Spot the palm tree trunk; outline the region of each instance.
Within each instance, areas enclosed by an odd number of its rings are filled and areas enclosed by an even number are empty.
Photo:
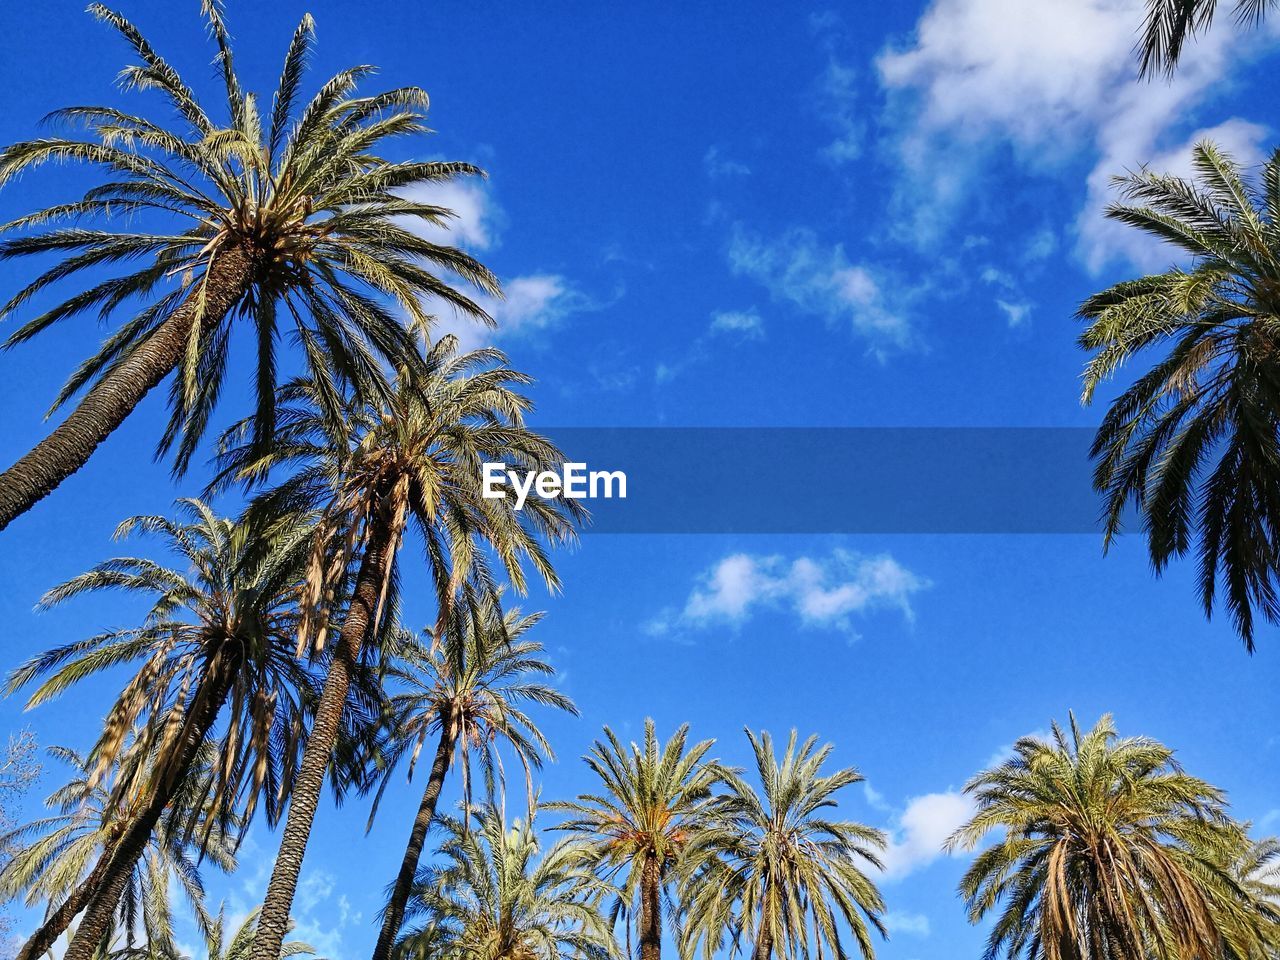
[[[0,476],[0,530],[54,490],[65,479],[82,467],[99,445],[126,419],[141,400],[175,368],[185,352],[192,325],[199,314],[205,330],[216,326],[245,293],[252,279],[252,261],[244,249],[232,246],[221,252],[211,264],[203,290],[204,310],[200,316],[200,292],[194,291],[119,367],[101,379],[58,427]]]
[[[231,646],[219,664],[216,658],[200,683],[170,759],[160,765],[155,774],[155,786],[145,807],[133,818],[112,847],[104,851],[93,873],[102,867],[103,873],[62,960],[90,960],[111,929],[113,916],[136,864],[144,853],[154,831],[170,801],[192,767],[228,696],[242,661],[238,648]]]
[[[281,843],[259,916],[258,929],[249,960],[279,960],[306,849],[327,770],[336,742],[353,672],[368,633],[374,626],[387,568],[394,556],[395,522],[388,498],[380,496],[355,586],[293,787]]]
[[[429,828],[432,822],[440,793],[451,762],[456,740],[449,724],[443,723],[439,742],[431,772],[416,816],[403,860],[385,912],[383,924],[371,960],[388,960],[392,948],[401,926]]]
[[[771,960],[773,945],[773,936],[772,929],[762,911],[756,942],[753,952],[753,960]]]
[[[28,940],[16,956],[14,960],[35,960],[45,954],[68,928],[74,919],[88,904],[91,898],[100,886],[110,859],[104,855],[98,861],[85,879],[79,883],[58,908],[46,918],[44,922]]]
[[[660,865],[656,856],[651,853],[646,856],[642,869],[640,888],[641,903],[640,916],[640,960],[660,960],[662,923],[660,894],[661,890]]]

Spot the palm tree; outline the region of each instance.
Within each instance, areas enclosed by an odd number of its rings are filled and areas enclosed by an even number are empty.
[[[1252,936],[1248,924],[1243,930],[1227,936],[1228,946],[1224,960],[1273,960],[1280,955],[1280,838],[1269,837],[1243,845],[1231,867],[1233,877],[1254,903],[1254,911],[1246,915],[1248,920],[1257,923],[1261,930],[1261,951],[1256,950],[1259,945]],[[1251,948],[1256,948],[1253,953],[1247,952]],[[1244,945],[1236,948],[1235,943]],[[1244,824],[1246,831],[1250,825]]]
[[[154,516],[132,518],[119,525],[117,537],[136,529],[159,534],[187,569],[172,568],[148,558],[122,557],[109,560],[47,593],[40,603],[47,608],[84,594],[113,589],[148,599],[150,610],[139,627],[112,630],[51,650],[29,661],[11,676],[10,692],[44,678],[29,699],[30,707],[49,700],[99,672],[129,663],[140,664],[107,714],[103,731],[88,757],[90,786],[97,786],[113,765],[120,769],[108,807],[115,818],[125,796],[138,796],[133,816],[118,822],[119,837],[90,874],[98,880],[68,951],[66,960],[87,960],[106,935],[117,903],[166,808],[181,791],[207,742],[213,744],[212,775],[201,780],[202,796],[187,807],[207,811],[201,836],[239,816],[247,823],[262,796],[270,819],[277,817],[304,729],[303,716],[315,682],[295,657],[298,579],[309,548],[308,529],[269,518],[222,519],[198,500],[179,501],[188,523]],[[215,736],[215,724],[227,703],[231,706],[220,735]],[[155,757],[154,765],[137,763],[142,757]]]
[[[554,757],[551,746],[525,710],[527,704],[552,707],[578,715],[572,700],[537,678],[554,676],[555,671],[543,658],[543,645],[523,636],[540,621],[542,614],[522,615],[518,609],[503,611],[496,596],[489,594],[459,604],[441,642],[424,636],[422,644],[411,638],[400,647],[400,658],[389,671],[389,681],[400,689],[392,696],[388,726],[392,749],[385,759],[384,790],[400,758],[409,753],[409,778],[428,736],[435,734],[438,746],[399,871],[386,908],[372,960],[387,960],[395,945],[446,774],[458,753],[461,763],[465,807],[470,808],[470,757],[474,752],[481,761],[490,796],[494,795],[494,768],[501,778],[501,765],[496,748],[500,740],[510,746],[524,767],[527,788],[532,796],[531,768],[541,766],[543,756]]]
[[[473,812],[474,824],[469,828],[453,817],[441,818],[447,833],[439,854],[445,863],[427,870],[414,887],[411,913],[425,918],[424,925],[407,933],[398,947],[398,955],[409,960],[612,960],[617,950],[608,926],[594,907],[597,882],[568,844],[561,843],[543,852],[533,826],[536,807],[531,809],[527,822],[516,821],[509,830],[501,813],[491,805]]]
[[[839,930],[842,923],[851,931],[863,958],[875,957],[868,926],[883,934],[884,901],[863,866],[883,869],[877,854],[887,843],[882,831],[853,821],[828,820],[823,811],[837,806],[836,792],[864,779],[853,767],[825,774],[821,771],[832,750],[830,743],[819,747],[815,735],[800,744],[793,729],[782,759],[778,758],[769,732],[757,736],[748,729],[762,795],[735,773],[725,772],[728,794],[712,828],[704,832],[683,878],[682,889],[688,954],[701,939],[708,960],[718,952],[727,933],[732,956],[738,952],[742,936],[754,937],[753,960],[771,960],[776,947],[784,958],[811,956],[811,932],[821,956],[826,946],[838,958],[846,955]]]
[[[1086,734],[1071,717],[1069,734],[1054,723],[1050,741],[1027,736],[1017,741],[1012,758],[976,776],[964,788],[976,800],[976,813],[948,840],[948,848],[974,849],[993,831],[999,838],[977,856],[959,884],[973,923],[999,910],[984,956],[1052,960],[1179,960],[1190,957],[1220,957],[1228,947],[1252,958],[1263,933],[1254,901],[1232,872],[1247,841],[1242,827],[1228,817],[1222,792],[1181,770],[1167,746],[1145,738],[1119,738],[1109,715]]]
[[[0,530],[77,471],[150,390],[174,371],[170,422],[160,448],[175,449],[177,470],[185,469],[218,398],[226,370],[231,327],[241,318],[252,328],[257,351],[255,437],[265,447],[273,433],[277,356],[282,321],[290,323],[304,363],[318,383],[339,376],[359,385],[376,372],[379,356],[403,365],[415,359],[414,337],[384,300],[396,304],[419,331],[429,323],[426,302],[443,302],[472,317],[489,321],[481,306],[430,272],[439,267],[492,294],[499,288],[491,273],[463,252],[425,240],[409,224],[443,225],[452,214],[444,208],[406,198],[405,188],[481,173],[467,163],[387,161],[373,151],[392,138],[423,133],[427,95],[413,86],[357,97],[356,85],[374,70],[362,65],[337,73],[304,106],[299,92],[315,29],[305,16],[291,42],[268,118],[237,78],[218,0],[203,0],[227,97],[222,116],[206,111],[193,91],[129,21],[98,3],[89,10],[120,32],[139,60],[122,73],[125,89],[157,90],[177,115],[174,128],[108,107],[75,107],[57,111],[52,118],[87,125],[87,138],[57,136],[18,143],[0,152],[0,186],[41,163],[75,161],[102,167],[110,176],[79,199],[17,218],[0,229],[18,235],[0,242],[0,259],[50,253],[64,257],[0,306],[0,319],[11,316],[45,288],[103,267],[142,262],[139,269],[93,283],[24,323],[3,342],[9,348],[87,310],[106,318],[130,314],[70,379],[54,403],[55,411],[87,386],[88,393],[61,425],[0,477]],[[105,230],[119,216],[153,233]]]
[[[569,819],[554,829],[569,831],[579,842],[582,857],[602,881],[618,888],[612,913],[614,922],[635,913],[641,960],[660,960],[664,900],[670,902],[670,888],[687,850],[695,844],[713,817],[714,787],[725,773],[716,762],[704,760],[715,740],[702,741],[687,749],[688,725],[682,725],[664,745],[659,743],[652,719],[646,719],[643,748],[633,742],[627,749],[606,726],[604,742],[596,741],[585,762],[601,781],[603,793],[579,795],[577,801],[546,804],[547,808],[568,812]]]
[[[1149,76],[1160,70],[1172,76],[1187,40],[1208,29],[1216,10],[1217,0],[1147,0],[1147,12],[1138,49],[1140,57],[1140,71],[1143,76]],[[1269,7],[1275,5],[1275,0],[1235,0],[1234,11],[1237,21],[1245,25],[1256,27],[1263,19]]]
[[[523,418],[531,403],[515,389],[530,379],[506,367],[503,355],[491,349],[458,355],[456,339],[448,335],[428,350],[417,371],[402,369],[391,396],[336,405],[330,392],[307,380],[288,385],[272,450],[262,454],[247,437],[248,423],[233,429],[224,439],[221,471],[214,484],[261,482],[270,472],[292,471],[286,479],[261,497],[262,510],[316,510],[322,515],[308,574],[300,648],[325,645],[330,620],[341,610],[341,627],[293,792],[280,847],[262,909],[254,960],[274,960],[291,906],[317,805],[353,674],[374,637],[387,631],[399,549],[410,523],[419,531],[435,588],[439,623],[447,622],[455,593],[468,581],[488,590],[493,584],[483,548],[490,548],[517,592],[527,586],[522,564],[528,560],[552,591],[559,583],[542,540],[561,544],[575,537],[574,520],[585,514],[576,500],[530,498],[519,511],[510,500],[483,497],[481,463],[499,461],[527,470],[549,469],[565,459],[552,443],[528,430]],[[358,554],[358,568],[345,610],[334,599],[332,571],[344,572]]]
[[[1084,302],[1079,313],[1089,324],[1079,343],[1093,354],[1084,372],[1084,402],[1130,358],[1144,351],[1155,354],[1151,366],[1111,404],[1094,439],[1095,485],[1105,495],[1107,544],[1119,531],[1130,503],[1141,514],[1155,571],[1194,549],[1199,561],[1199,597],[1208,617],[1220,592],[1246,647],[1252,651],[1255,611],[1274,624],[1280,620],[1276,575],[1280,546],[1280,383],[1280,289],[1273,279],[1280,270],[1280,152],[1265,163],[1258,186],[1246,182],[1236,164],[1208,141],[1194,148],[1194,181],[1144,171],[1121,178],[1128,202],[1110,207],[1108,216],[1170,243],[1190,257],[1190,265],[1114,285]]]
[[[233,931],[228,931],[224,907],[216,917],[211,918],[208,928],[204,933],[204,960],[248,960],[256,934],[259,910],[255,909],[248,914]],[[175,947],[171,946],[161,951],[140,951],[129,948],[111,951],[105,960],[198,960],[182,955]],[[282,946],[281,960],[290,960],[295,957],[313,957],[317,951],[310,944],[300,941],[287,941]]]
[[[93,765],[69,748],[50,747],[49,755],[71,767],[73,778],[50,795],[45,804],[54,810],[53,815],[28,822],[0,838],[0,843],[15,852],[0,874],[0,900],[23,898],[28,906],[47,903],[46,923],[19,956],[32,958],[46,953],[93,893],[92,869],[100,863],[147,798],[135,792],[117,804],[104,784],[93,777]],[[114,920],[132,943],[139,922],[148,947],[163,948],[173,944],[169,881],[176,878],[199,927],[206,930],[211,921],[204,907],[204,895],[196,855],[205,856],[219,869],[228,872],[236,867],[231,839],[213,824],[208,843],[194,844],[189,826],[191,818],[201,822],[208,811],[190,808],[192,800],[200,801],[197,782],[211,775],[212,746],[208,743],[196,763],[197,771],[164,813],[142,856],[133,863]]]

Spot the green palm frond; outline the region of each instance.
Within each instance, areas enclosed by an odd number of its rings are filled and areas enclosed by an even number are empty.
[[[374,71],[368,65],[341,71],[307,100],[301,91],[316,32],[310,15],[303,18],[288,48],[276,91],[265,117],[237,77],[232,48],[219,3],[205,0],[203,10],[216,50],[220,93],[208,105],[126,18],[98,3],[89,11],[121,35],[136,59],[120,75],[124,89],[160,95],[167,119],[155,120],[106,106],[73,106],[49,115],[61,127],[55,135],[13,144],[0,152],[0,186],[45,164],[81,163],[100,170],[103,178],[81,197],[17,217],[0,227],[0,260],[40,255],[44,269],[0,306],[0,322],[18,318],[44,289],[61,285],[69,291],[52,306],[22,318],[2,342],[10,348],[86,312],[116,325],[97,353],[82,363],[57,399],[54,409],[111,375],[186,304],[203,320],[193,326],[170,391],[171,419],[159,447],[173,452],[177,471],[185,470],[218,401],[229,364],[230,329],[240,320],[253,329],[256,355],[254,437],[261,450],[270,445],[278,371],[277,345],[292,340],[306,345],[297,358],[315,379],[337,376],[361,390],[382,360],[399,367],[415,365],[420,341],[440,303],[486,324],[493,318],[458,285],[500,297],[499,281],[481,263],[455,247],[427,241],[454,216],[448,209],[408,199],[408,189],[483,174],[477,167],[458,162],[389,160],[399,141],[426,133],[427,94],[414,86],[359,96],[356,87]],[[228,309],[204,315],[209,283],[221,282],[218,264],[244,263],[231,280]]]
[[[668,901],[685,856],[711,822],[717,799],[714,789],[727,773],[716,760],[707,758],[715,740],[688,744],[689,726],[681,725],[664,745],[659,741],[653,719],[645,719],[643,743],[625,746],[608,726],[604,730],[604,740],[596,742],[583,760],[600,782],[601,793],[580,795],[576,800],[544,804],[545,809],[563,812],[567,818],[552,829],[569,832],[584,863],[604,882],[616,889],[610,914],[612,921],[630,923],[633,917],[638,932],[644,913],[642,901],[647,881],[655,883]]]
[[[1207,616],[1223,602],[1247,647],[1252,650],[1257,615],[1272,623],[1280,620],[1275,578],[1280,550],[1280,251],[1280,204],[1267,185],[1280,182],[1280,152],[1266,162],[1260,191],[1227,155],[1207,141],[1194,148],[1194,181],[1142,171],[1119,180],[1125,200],[1109,209],[1111,217],[1173,244],[1192,259],[1187,266],[1118,284],[1086,300],[1079,312],[1088,325],[1079,344],[1093,355],[1084,371],[1084,402],[1091,402],[1098,388],[1142,355],[1152,357],[1152,366],[1111,402],[1093,441],[1094,484],[1104,497],[1106,542],[1120,532],[1127,513],[1133,507],[1144,525],[1152,562],[1158,574],[1174,559],[1193,553],[1198,559],[1200,600]]]
[[[975,849],[992,833],[996,840],[978,854],[959,885],[973,923],[995,915],[985,957],[1036,960],[1077,960],[1081,957],[1115,957],[1172,960],[1188,957],[1263,956],[1266,913],[1239,871],[1250,849],[1243,827],[1229,818],[1222,792],[1181,770],[1168,747],[1147,738],[1119,738],[1110,717],[1103,717],[1093,729],[1082,732],[1072,716],[1069,732],[1054,724],[1050,740],[1028,736],[1016,742],[1012,758],[976,776],[965,788],[976,804],[976,813],[948,841],[949,848]]]
[[[534,828],[537,807],[531,808],[529,817],[508,827],[501,812],[491,804],[471,812],[471,826],[451,817],[443,820],[445,836],[435,865],[424,871],[415,887],[410,914],[421,922],[402,937],[398,955],[406,960],[477,960],[617,960],[617,949],[606,921],[597,910],[600,882],[581,861],[571,843],[561,843],[543,850]]]
[[[202,799],[195,807],[211,806],[219,812],[204,825],[189,824],[188,833],[206,836],[215,820],[226,830],[238,819],[248,821],[261,801],[273,822],[288,795],[289,773],[305,737],[305,718],[317,688],[317,678],[295,658],[298,586],[313,534],[306,519],[278,520],[250,513],[240,520],[221,519],[201,500],[181,500],[182,519],[153,516],[131,518],[119,526],[120,538],[139,531],[158,536],[177,564],[145,557],[116,557],[48,591],[41,604],[51,607],[80,596],[106,590],[134,595],[149,605],[139,626],[109,631],[50,650],[28,661],[10,676],[9,691],[34,686],[28,704],[35,705],[65,693],[92,676],[132,664],[133,670],[107,714],[102,733],[88,755],[91,785],[100,785],[113,768],[118,770],[109,804],[116,805],[159,775],[126,760],[132,756],[166,756],[192,707],[192,695],[218,666],[233,661],[241,666],[228,672],[225,721],[207,746],[216,754],[209,777],[200,779]]]
[[[728,791],[688,856],[681,876],[681,901],[684,914],[682,956],[692,956],[700,947],[707,960],[725,950],[730,958],[744,952],[746,939],[754,959],[819,957],[828,949],[836,956],[844,956],[843,933],[849,930],[862,958],[874,958],[872,930],[884,937],[884,900],[865,868],[882,869],[879,855],[887,843],[883,832],[860,823],[830,819],[824,811],[837,806],[836,793],[864,779],[853,767],[822,773],[833,748],[811,736],[801,744],[794,729],[780,759],[769,734],[747,731],[761,788],[760,794],[733,770],[724,773]]]
[[[1147,0],[1147,10],[1138,47],[1141,74],[1147,76],[1160,72],[1172,75],[1188,41],[1209,28],[1217,9],[1217,0]],[[1257,26],[1276,0],[1234,0],[1234,15],[1240,25]]]
[[[95,782],[92,762],[67,748],[50,748],[49,755],[71,768],[72,778],[45,801],[53,814],[24,824],[1,838],[0,844],[14,852],[0,872],[0,900],[20,899],[29,906],[44,904],[47,916],[84,880],[104,852],[109,849],[143,798],[136,790],[118,799],[104,782]],[[149,950],[161,952],[173,946],[173,919],[171,881],[176,879],[198,928],[207,933],[214,922],[204,907],[205,894],[196,864],[204,860],[226,873],[236,868],[233,837],[224,831],[206,800],[208,783],[213,777],[214,749],[206,745],[187,784],[177,795],[134,869],[116,912],[116,934],[129,943],[144,942]],[[124,763],[155,767],[157,758],[126,749]],[[191,842],[191,825],[210,824],[203,845]],[[115,770],[116,780],[139,782],[124,770]]]

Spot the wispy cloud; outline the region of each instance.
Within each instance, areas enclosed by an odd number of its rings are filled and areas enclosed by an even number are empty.
[[[834,328],[846,328],[866,341],[871,351],[882,358],[891,351],[909,346],[913,333],[900,298],[891,303],[885,289],[899,289],[876,265],[851,262],[841,244],[824,245],[813,231],[798,227],[770,240],[738,224],[733,229],[727,255],[731,271],[736,275],[748,277],[762,285],[775,301],[789,304],[804,313],[820,318]]]
[[[761,339],[764,335],[764,321],[754,308],[746,311],[718,311],[713,314],[709,329],[711,333],[732,334],[737,334],[749,339]]]
[[[716,311],[712,315],[706,331],[691,342],[681,357],[659,361],[654,368],[654,381],[660,385],[668,383],[683,375],[691,368],[713,357],[710,345],[714,338],[727,338],[741,342],[762,340],[765,336],[765,323],[755,307],[741,311]]]
[[[515,276],[504,283],[502,299],[483,293],[472,293],[472,299],[494,319],[496,326],[488,327],[462,315],[450,305],[437,301],[430,305],[439,318],[436,330],[437,335],[448,333],[457,337],[463,350],[469,350],[488,345],[500,346],[517,340],[532,341],[554,331],[571,315],[598,308],[598,304],[590,297],[573,287],[564,275],[547,273]]]
[[[709,147],[704,157],[704,168],[708,176],[713,179],[717,179],[729,177],[740,177],[750,175],[751,171],[750,167],[746,164],[725,154],[720,147],[714,145]]]
[[[891,934],[900,934],[918,937],[928,937],[930,933],[930,923],[928,917],[919,913],[891,910],[884,915],[882,919],[886,929]]]
[[[1242,37],[1226,19],[1198,41],[1171,82],[1138,83],[1132,53],[1133,33],[1144,16],[1144,0],[1026,0],[1012,5],[1004,0],[934,0],[919,19],[910,43],[886,49],[877,61],[880,80],[889,97],[887,125],[897,131],[895,150],[904,174],[897,190],[898,212],[908,235],[926,244],[946,233],[962,202],[983,185],[996,159],[1008,158],[1025,171],[1049,175],[1085,155],[1095,164],[1080,202],[1078,254],[1089,269],[1100,269],[1116,257],[1145,259],[1131,244],[1115,244],[1113,232],[1097,228],[1102,209],[1111,197],[1110,176],[1158,158],[1176,140],[1189,112],[1208,97],[1266,36]],[[1231,120],[1213,132],[1240,145],[1256,141],[1261,128]],[[1173,152],[1185,153],[1189,143]]]
[[[740,626],[761,609],[789,609],[804,625],[852,632],[852,617],[875,610],[895,610],[908,620],[913,619],[912,597],[929,585],[927,580],[906,569],[889,554],[868,555],[838,548],[826,557],[801,556],[789,559],[778,555],[762,556],[740,553],[727,556],[699,578],[681,609],[667,609],[648,624],[648,632],[660,636],[677,634],[684,629],[703,629],[718,625]]]

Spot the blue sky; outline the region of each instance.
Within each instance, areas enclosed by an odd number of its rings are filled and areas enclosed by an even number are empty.
[[[840,8],[768,3],[491,5],[393,2],[258,4],[230,1],[229,15],[248,85],[267,92],[290,33],[305,9],[319,22],[315,79],[356,61],[381,65],[380,84],[418,83],[431,92],[433,136],[420,153],[476,161],[492,176],[442,197],[459,210],[458,238],[506,280],[497,342],[536,378],[537,423],[561,426],[1092,426],[1101,411],[1079,407],[1075,304],[1100,285],[1169,263],[1169,255],[1101,220],[1111,175],[1141,164],[1184,170],[1189,144],[1208,131],[1244,160],[1255,160],[1276,141],[1273,35],[1236,36],[1229,21],[1191,50],[1175,83],[1136,84],[1129,52],[1142,0],[946,0]],[[728,761],[746,761],[742,726],[818,733],[869,778],[842,808],[891,832],[887,897],[895,934],[878,954],[888,960],[940,960],[975,952],[984,934],[968,927],[953,889],[965,863],[936,849],[966,810],[958,788],[1006,745],[1074,709],[1086,722],[1113,711],[1122,732],[1148,734],[1175,746],[1188,769],[1228,789],[1238,815],[1280,828],[1276,778],[1279,662],[1273,630],[1249,659],[1225,622],[1201,618],[1185,565],[1154,581],[1137,538],[1125,538],[1105,559],[1095,536],[590,536],[560,559],[564,596],[525,601],[551,614],[540,631],[583,718],[545,718],[561,760],[542,777],[544,797],[564,797],[588,786],[579,758],[604,723],[630,734],[651,714],[665,734],[685,720]],[[39,615],[31,607],[41,591],[111,553],[110,530],[127,514],[160,511],[199,482],[176,483],[149,455],[163,420],[153,397],[72,481],[4,534],[0,607],[10,660],[129,619],[134,611],[106,598]],[[50,108],[117,98],[110,85],[126,53],[76,2],[0,6],[0,141],[26,139]],[[395,791],[364,839],[365,804],[321,811],[298,908],[303,933],[331,956],[358,956],[373,940],[372,917],[399,856],[421,785]],[[0,458],[10,463],[44,433],[41,417],[58,385],[101,335],[86,319],[0,358]],[[131,0],[121,8],[195,81],[212,78],[195,5]],[[31,723],[44,743],[85,746],[101,721],[106,684],[23,716],[18,702],[0,703],[8,727]],[[255,829],[235,877],[208,882],[235,912],[262,896],[275,837]],[[31,175],[0,194],[4,218],[66,194],[77,173]],[[429,608],[410,574],[409,619],[428,620]],[[0,263],[0,290],[14,290],[29,268]],[[38,794],[60,782],[51,768]]]

